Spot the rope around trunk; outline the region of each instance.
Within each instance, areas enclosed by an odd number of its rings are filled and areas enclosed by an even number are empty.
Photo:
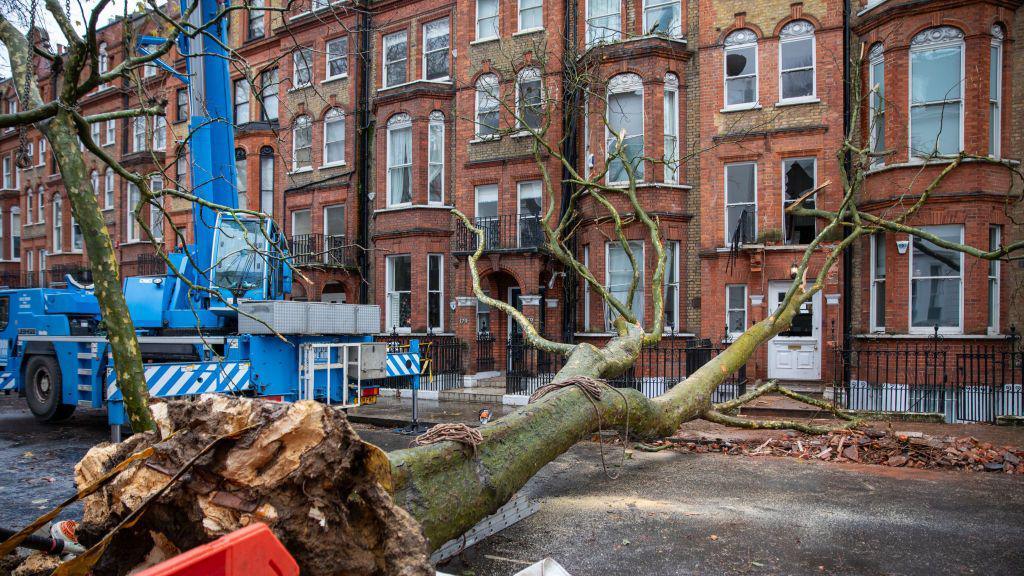
[[[481,432],[477,429],[462,423],[442,423],[434,426],[424,433],[413,440],[416,445],[426,445],[444,441],[454,441],[468,446],[474,450],[484,441]]]
[[[575,386],[581,390],[591,403],[598,421],[598,439],[602,466],[607,478],[614,480],[620,476],[625,462],[629,441],[630,407],[627,399],[621,391],[609,385],[606,381],[583,375],[576,375],[559,382],[554,382],[541,387],[530,397],[528,404],[539,400],[546,395],[560,389]],[[597,404],[600,400],[605,387],[609,388],[621,397],[626,408],[625,435],[622,454],[619,466],[619,472],[613,475],[609,470],[606,459],[603,435],[603,424],[601,416],[601,411]]]

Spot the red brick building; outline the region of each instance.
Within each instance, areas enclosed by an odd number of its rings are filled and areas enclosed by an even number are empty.
[[[639,176],[638,196],[659,225],[668,253],[665,319],[668,345],[699,337],[721,343],[770,314],[793,279],[790,271],[822,224],[783,214],[786,205],[814,190],[804,204],[834,210],[843,196],[838,155],[853,107],[862,111],[856,137],[880,152],[858,199],[867,213],[884,214],[913,203],[925,182],[949,162],[928,152],[966,153],[1017,160],[1024,143],[1022,77],[1020,2],[1007,0],[874,1],[849,8],[834,0],[743,2],[720,0],[384,0],[367,3],[308,1],[285,11],[233,11],[228,35],[239,56],[232,64],[240,203],[272,215],[288,237],[300,272],[292,297],[381,304],[383,333],[450,335],[466,343],[465,369],[469,374],[507,371],[504,341],[517,329],[473,297],[467,262],[476,240],[449,213],[455,207],[484,229],[488,249],[479,263],[484,291],[521,308],[549,337],[599,343],[610,335],[606,306],[540,246],[539,215],[553,205],[557,215],[572,188],[562,185],[563,161],[581,174],[602,174],[611,187],[626,179],[622,161],[607,163],[611,131],[626,130],[623,145]],[[932,336],[936,323],[947,341],[995,340],[1019,322],[1019,268],[960,257],[954,266],[930,244],[879,234],[846,254],[790,331],[774,339],[750,361],[748,376],[821,381],[838,377],[834,349],[872,333],[903,342]],[[4,184],[0,197],[0,273],[8,284],[47,281],[86,265],[56,169],[38,132],[0,134]],[[99,127],[98,141],[132,169],[162,170],[164,182],[186,184],[187,91],[171,75],[157,69],[90,95],[82,104],[87,115],[137,105],[139,93],[168,101],[166,120],[114,121]],[[967,161],[933,193],[931,201],[907,222],[982,248],[1021,237],[1005,205],[1008,175],[990,164]],[[571,250],[614,293],[626,298],[630,266],[602,206],[591,195],[582,199]],[[132,190],[90,157],[126,275],[152,272],[151,251],[129,219]],[[657,261],[644,227],[626,217],[625,235],[640,262],[644,289],[629,305],[649,327],[654,313],[649,291]],[[191,206],[168,201],[164,240],[170,248],[178,242],[171,227],[188,236]],[[101,31],[108,67],[124,60],[124,22],[113,22]],[[856,100],[848,81],[863,44],[863,85],[874,92]],[[543,130],[550,149],[535,146],[530,130]],[[812,275],[838,236],[812,257]],[[619,194],[608,198],[627,217],[632,210]],[[23,148],[32,166],[17,171],[14,160]],[[10,85],[4,85],[4,107],[17,106]],[[134,30],[150,25],[145,15],[128,21]],[[49,71],[40,69],[40,85],[46,94]],[[183,70],[184,61],[173,55],[164,60]]]

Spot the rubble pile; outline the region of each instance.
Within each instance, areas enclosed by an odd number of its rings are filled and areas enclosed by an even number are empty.
[[[713,452],[734,455],[792,457],[805,460],[852,462],[897,467],[996,472],[1011,474],[1024,474],[1024,449],[1008,446],[998,446],[969,437],[934,437],[918,432],[890,432],[882,430],[843,430],[820,436],[787,435],[762,441],[739,441],[696,435],[687,435],[671,437],[662,442],[680,450],[697,453]]]

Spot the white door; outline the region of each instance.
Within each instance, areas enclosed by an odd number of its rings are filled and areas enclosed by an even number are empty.
[[[821,293],[817,292],[811,301],[804,304],[794,318],[790,329],[774,337],[768,344],[768,377],[783,380],[819,380],[821,376]],[[770,287],[770,306],[773,314],[785,298],[791,282],[771,282]]]

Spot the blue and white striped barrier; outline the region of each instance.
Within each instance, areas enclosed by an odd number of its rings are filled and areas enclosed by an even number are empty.
[[[398,353],[387,355],[386,368],[386,374],[389,376],[416,376],[420,374],[420,355],[417,353]]]
[[[0,391],[5,391],[14,389],[16,385],[16,380],[14,372],[6,372],[1,374],[0,375]]]
[[[250,364],[246,362],[232,362],[220,363],[205,363],[159,364],[145,366],[145,377],[151,395],[157,397],[168,397],[209,393],[227,393],[244,391],[251,387],[249,376]],[[108,400],[118,401],[122,399],[122,395],[116,384],[116,373],[109,371],[106,380]]]

